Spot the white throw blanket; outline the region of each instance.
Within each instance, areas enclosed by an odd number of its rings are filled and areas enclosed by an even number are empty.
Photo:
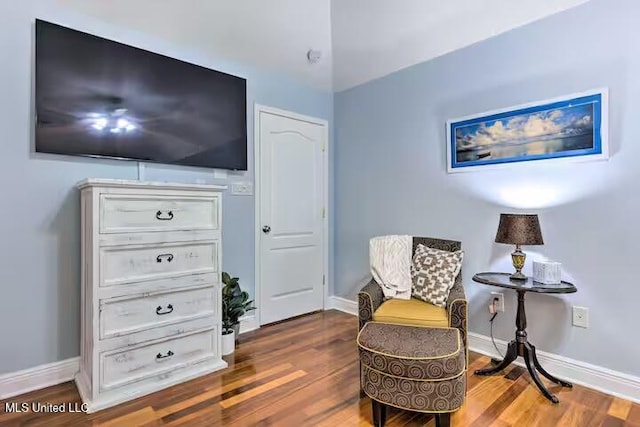
[[[376,282],[381,286],[385,297],[395,298],[409,300],[411,297],[411,286],[412,284],[410,271],[412,246],[412,237],[403,235],[390,235],[388,236],[381,236],[370,239],[370,261],[371,273]]]

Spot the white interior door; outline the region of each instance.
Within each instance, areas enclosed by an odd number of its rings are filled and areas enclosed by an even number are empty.
[[[326,123],[305,120],[295,115],[290,116],[258,110],[257,130],[259,134],[259,146],[260,178],[259,189],[260,205],[258,274],[260,279],[259,294],[260,323],[265,324],[322,309],[324,297],[324,270],[325,260],[324,223],[325,219],[324,194],[324,143],[326,136]]]

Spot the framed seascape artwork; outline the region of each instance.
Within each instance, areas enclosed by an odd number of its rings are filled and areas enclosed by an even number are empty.
[[[527,104],[447,121],[447,171],[451,173],[473,170],[491,165],[504,167],[515,162],[554,162],[570,160],[604,159],[608,158],[608,93],[606,88],[564,97]]]

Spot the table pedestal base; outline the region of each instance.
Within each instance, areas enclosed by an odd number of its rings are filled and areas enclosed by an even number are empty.
[[[491,368],[476,370],[475,375],[491,375],[501,371],[511,364],[519,356],[523,357],[528,370],[533,380],[545,397],[554,403],[559,403],[559,399],[547,389],[538,376],[538,372],[552,382],[565,387],[572,387],[572,384],[557,378],[547,372],[540,364],[537,358],[535,347],[527,341],[526,324],[526,318],[524,306],[524,291],[518,291],[518,306],[516,322],[516,339],[511,341],[508,345],[507,352],[503,360],[497,361],[497,365]]]
[[[559,403],[559,399],[549,391],[541,381],[538,375],[538,372],[552,382],[565,387],[572,387],[572,384],[557,378],[546,371],[540,364],[536,356],[535,347],[526,341],[523,345],[519,346],[517,341],[513,340],[509,343],[505,358],[497,365],[491,368],[476,370],[475,375],[491,375],[500,372],[508,366],[520,355],[524,358],[527,368],[533,380],[545,397],[554,403]]]

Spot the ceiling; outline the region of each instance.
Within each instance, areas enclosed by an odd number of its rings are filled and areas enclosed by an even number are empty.
[[[104,0],[56,0],[56,4],[94,17],[111,24],[159,37],[176,44],[198,49],[217,58],[285,73],[297,79],[322,89],[330,89],[332,76],[330,6],[329,0]],[[312,47],[323,52],[321,61],[314,65],[308,63],[306,53]]]
[[[340,91],[352,87],[472,44],[541,18],[584,3],[589,0],[374,0],[333,0],[331,13],[334,63],[334,91]]]
[[[166,39],[173,43],[190,46],[224,59],[284,73],[320,89],[341,91],[477,42],[583,3],[589,0],[289,0],[70,0],[56,0],[57,4],[96,17],[105,22]],[[310,48],[321,51],[323,56],[317,64],[310,65],[305,55]]]

